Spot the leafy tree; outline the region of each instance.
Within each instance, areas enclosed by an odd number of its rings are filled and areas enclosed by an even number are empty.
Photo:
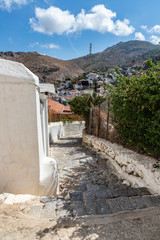
[[[66,81],[70,81],[72,79],[70,77],[66,77],[65,80]]]
[[[93,92],[93,95],[87,94],[80,96],[75,97],[74,99],[70,101],[71,109],[74,113],[82,116],[87,121],[88,121],[89,115],[90,107],[96,106],[96,105],[100,104],[106,100],[107,99],[103,97],[98,95],[97,93]]]
[[[160,62],[155,65],[150,60],[146,63],[149,67],[145,73],[141,73],[140,77],[134,76],[129,78],[125,77],[122,77],[118,79],[116,87],[110,86],[109,90],[109,96],[111,100],[111,110],[114,114],[113,120],[116,124],[116,127],[121,137],[123,145],[129,145],[136,146],[140,151],[144,151],[152,154],[157,157],[160,153]]]

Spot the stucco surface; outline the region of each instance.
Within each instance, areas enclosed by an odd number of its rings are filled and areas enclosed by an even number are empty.
[[[85,127],[85,122],[83,121],[78,122],[80,121],[78,121],[76,121],[72,123],[68,123],[64,124],[64,135],[67,136],[79,134],[81,134],[83,130]]]
[[[64,132],[63,123],[61,122],[54,122],[56,123],[51,123],[49,126],[49,133],[50,143],[51,143],[64,136]]]
[[[80,122],[78,121],[76,121],[72,123],[65,123],[65,124],[62,122],[55,122],[50,124],[49,127],[50,143],[51,143],[62,137],[67,136],[73,135],[82,134],[82,132],[85,127],[85,123],[84,121]]]
[[[8,60],[0,59],[0,83],[20,83],[31,83],[36,85],[39,86],[39,81],[38,77],[34,74],[22,64],[17,62],[10,61]]]
[[[6,192],[20,193],[21,191],[25,191],[22,193],[33,193],[38,190],[39,168],[39,159],[37,130],[36,118],[37,120],[36,111],[36,101],[35,90],[33,86],[28,84],[24,91],[23,85],[0,85],[0,94],[1,98],[0,105],[1,113],[0,124],[1,128],[0,135],[0,188],[1,192],[8,191]]]
[[[42,142],[42,134],[40,114],[40,102],[38,89],[37,87],[39,79],[21,64],[4,60],[0,60],[0,114],[1,112],[0,122],[0,193],[7,192],[17,194],[55,194],[58,183],[56,160],[47,158],[44,154]]]

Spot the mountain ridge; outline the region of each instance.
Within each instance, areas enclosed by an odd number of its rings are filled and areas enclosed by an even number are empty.
[[[75,59],[73,59],[73,62],[76,62],[82,69],[86,71],[86,70],[90,71],[90,70],[107,66],[108,67],[114,67],[115,65],[120,66],[131,66],[142,65],[145,59],[143,59],[143,55],[146,54],[146,55],[146,56],[150,57],[150,54],[147,55],[148,52],[157,50],[159,47],[149,42],[145,41],[131,40],[132,41],[124,42],[120,42],[108,48],[101,52],[93,54],[92,57],[88,55],[86,56]],[[82,61],[81,63],[81,60],[85,60],[85,64],[84,66]]]
[[[125,67],[134,66],[142,66],[145,60],[150,57],[160,56],[160,47],[149,42],[145,41],[132,40],[127,42],[120,42],[108,48],[101,52],[96,53],[69,60],[63,60],[48,56],[40,54],[36,52],[14,52],[10,51],[6,52],[0,52],[0,58],[2,58],[22,63],[40,78],[40,81],[53,83],[57,80],[62,80],[66,78],[74,78],[87,71],[92,71],[101,68],[109,67],[113,67],[116,65],[120,67],[125,66]]]

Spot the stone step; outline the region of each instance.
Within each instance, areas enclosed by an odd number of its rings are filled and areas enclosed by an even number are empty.
[[[95,199],[93,198],[100,199],[108,199],[122,197],[140,196],[147,195],[151,195],[147,188],[130,188],[132,187],[126,188],[110,189],[103,185],[98,187],[97,185],[90,184],[88,188],[88,185],[85,191],[83,188],[83,191],[76,191],[69,194],[70,195],[70,199],[76,199],[78,200],[79,198],[90,199]]]
[[[39,209],[40,213],[37,213],[37,207],[36,211],[37,216],[48,219],[57,218],[64,218],[80,216],[91,215],[104,215],[127,211],[132,211],[138,209],[143,209],[153,207],[160,207],[160,195],[150,195],[123,197],[124,196],[119,197],[109,198],[97,198],[95,194],[87,192],[82,193],[78,193],[70,194],[70,198],[67,199],[63,198],[45,198],[41,199],[41,202],[44,203],[44,208]],[[35,210],[34,208],[33,206],[33,210]]]

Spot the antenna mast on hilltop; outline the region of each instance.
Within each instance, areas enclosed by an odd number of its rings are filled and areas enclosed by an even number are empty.
[[[92,43],[90,43],[90,49],[89,47],[90,57],[92,54]]]
[[[90,43],[89,51],[90,55],[90,60],[92,64],[92,43]]]

